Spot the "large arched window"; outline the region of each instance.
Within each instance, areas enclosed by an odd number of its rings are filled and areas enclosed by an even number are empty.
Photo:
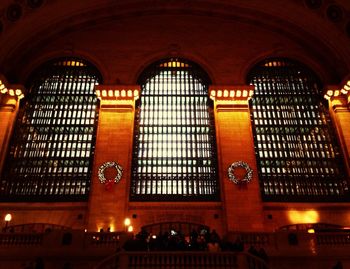
[[[262,62],[252,69],[248,77],[248,82],[256,86],[254,96],[251,101],[251,115],[253,126],[255,148],[263,197],[266,201],[328,201],[345,200],[349,198],[348,183],[344,169],[342,156],[332,124],[326,102],[322,97],[321,84],[313,72],[299,63],[285,59],[270,59]]]
[[[131,190],[131,200],[215,200],[219,198],[216,151],[215,130],[212,108],[208,96],[208,90],[209,78],[199,66],[189,61],[174,59],[168,59],[153,64],[144,71],[139,80],[142,89],[139,106],[136,112]]]
[[[101,81],[101,77],[97,69],[83,60],[71,58],[72,59],[57,59],[44,64],[32,77],[28,85],[29,91],[24,100],[22,100],[9,150],[0,184],[0,200],[37,201],[70,201],[87,199],[89,193],[96,132],[98,113],[98,102],[94,90],[94,86]]]

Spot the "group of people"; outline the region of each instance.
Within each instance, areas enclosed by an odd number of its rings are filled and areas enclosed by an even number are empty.
[[[152,235],[143,229],[135,236],[127,240],[123,246],[123,249],[127,251],[186,251],[184,250],[193,251],[207,251],[211,252],[224,251],[243,251],[244,247],[243,242],[238,239],[234,242],[231,242],[227,240],[222,240],[216,231],[212,230],[203,229],[199,231],[192,230],[188,236],[185,236],[183,232],[171,229],[168,231],[156,235]]]

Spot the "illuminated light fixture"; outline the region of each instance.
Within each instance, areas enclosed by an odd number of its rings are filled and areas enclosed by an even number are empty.
[[[131,223],[131,222],[129,218],[125,218],[124,223],[125,226],[129,226]]]
[[[333,96],[333,90],[328,90],[327,93],[328,96]]]
[[[127,231],[131,233],[132,231],[133,233],[133,226],[128,226],[128,227]]]
[[[228,97],[229,95],[229,94],[228,90],[224,90],[223,95],[224,97]]]
[[[15,96],[15,91],[12,89],[9,90],[9,95],[11,96]]]
[[[113,90],[108,90],[108,95],[109,97],[113,97],[114,95]]]
[[[5,221],[5,230],[6,232],[9,223],[12,219],[12,215],[8,213],[9,214],[6,214],[4,219]]]
[[[24,94],[21,94],[21,95],[17,97],[20,99],[24,98]]]
[[[336,97],[339,96],[340,92],[339,90],[335,90],[334,93],[335,98]]]
[[[230,93],[230,97],[234,97],[235,95],[235,91],[231,90]]]
[[[102,90],[102,95],[103,97],[107,97],[107,91],[106,90]]]
[[[114,90],[114,95],[115,97],[119,97],[119,91],[118,90]]]
[[[100,90],[96,90],[96,94],[99,98],[101,95],[101,94]]]
[[[248,91],[247,90],[243,90],[243,97],[247,97],[248,95]]]
[[[211,96],[215,97],[216,95],[216,91],[214,90],[211,91]]]
[[[347,84],[350,88],[350,80],[349,81],[348,79]]]
[[[22,94],[22,93],[21,89],[16,89],[15,92],[16,95],[19,96]]]
[[[241,97],[242,93],[241,90],[237,90],[236,92],[236,96],[239,97]]]
[[[152,239],[156,239],[158,237],[156,235],[152,235]]]
[[[132,90],[128,90],[127,92],[127,96],[130,97],[132,97],[132,95],[133,97]]]
[[[136,88],[134,91],[134,95],[136,98],[139,94],[138,90]]]
[[[222,97],[222,92],[223,91],[219,90],[218,89],[217,94],[218,97]]]
[[[315,230],[311,228],[306,231],[311,234],[315,233]]]
[[[346,89],[342,88],[341,91],[343,94],[347,94],[348,91]]]
[[[122,97],[126,97],[126,92],[127,91],[123,90],[122,89],[121,94]]]
[[[6,214],[4,219],[6,222],[10,222],[12,220],[12,216],[9,212],[8,214]]]
[[[4,89],[5,87],[5,85],[3,84],[0,85],[0,90]]]
[[[350,86],[346,85],[344,85],[344,89],[348,91],[350,91]]]
[[[7,91],[7,88],[3,87],[2,89],[1,87],[1,91],[0,89],[1,93],[5,94],[6,92],[7,94],[8,89]],[[2,84],[1,86],[3,86]]]
[[[255,91],[251,90],[249,92],[249,96],[253,96],[254,92]]]
[[[85,234],[87,231],[87,229],[84,229]]]
[[[324,96],[324,97],[326,100],[330,100],[330,95],[329,97],[326,93]]]

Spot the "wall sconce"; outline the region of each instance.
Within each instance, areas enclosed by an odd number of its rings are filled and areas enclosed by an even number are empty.
[[[4,231],[6,231],[8,227],[9,222],[12,220],[12,215],[8,213],[9,214],[6,214],[4,219],[5,221],[5,226]]]
[[[125,231],[129,232],[129,228],[131,227],[131,232],[132,230],[133,229],[131,225],[131,221],[130,218],[125,218],[124,222],[125,230]]]

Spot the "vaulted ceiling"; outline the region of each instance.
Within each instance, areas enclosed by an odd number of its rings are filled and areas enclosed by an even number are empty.
[[[221,20],[232,22],[232,29],[236,23],[253,26],[256,31],[268,31],[290,39],[297,44],[310,55],[312,59],[330,67],[329,81],[339,80],[349,73],[350,67],[350,0],[270,0],[266,1],[256,0],[156,0],[59,0],[1,0],[0,5],[0,72],[5,74],[14,82],[23,82],[28,72],[23,65],[30,62],[40,62],[40,51],[47,49],[47,44],[52,44],[57,40],[67,37],[63,50],[70,50],[69,36],[73,33],[92,30],[91,42],[94,42],[94,33],[104,25],[121,22],[131,24],[140,18],[159,17],[159,24],[162,24],[162,18],[171,16],[200,18],[203,20],[207,18],[210,23]],[[274,50],[283,49],[283,42],[279,45],[274,40]],[[239,29],[232,32],[237,36]]]

